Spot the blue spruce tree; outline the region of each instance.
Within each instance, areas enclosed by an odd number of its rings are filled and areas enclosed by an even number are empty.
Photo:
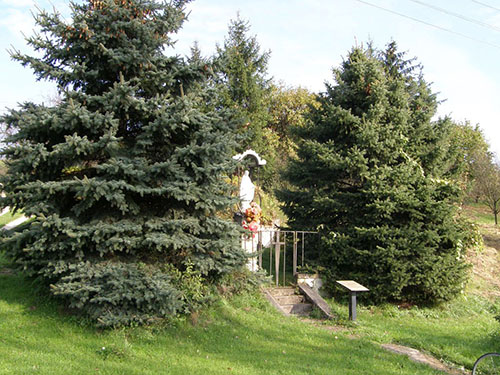
[[[173,44],[171,37],[181,26],[185,19],[184,8],[186,1],[178,0],[169,3],[150,0],[89,0],[82,4],[72,3],[72,20],[66,23],[59,14],[41,13],[35,18],[42,31],[27,41],[42,57],[35,57],[13,52],[13,58],[32,69],[38,78],[55,81],[62,99],[54,106],[25,103],[0,119],[15,131],[3,153],[10,170],[2,182],[7,196],[3,202],[35,218],[27,228],[6,238],[11,255],[28,274],[40,278],[52,291],[105,326],[141,322],[187,310],[186,297],[174,276],[186,269],[198,273],[203,280],[214,280],[245,263],[238,241],[238,228],[221,214],[233,203],[225,177],[232,172],[231,153],[236,146],[234,139],[235,129],[224,110],[207,110],[211,94],[203,83],[208,70],[200,59],[187,63],[177,56],[166,55]]]

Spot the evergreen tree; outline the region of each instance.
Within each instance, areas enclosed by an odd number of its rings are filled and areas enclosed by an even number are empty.
[[[9,145],[3,152],[9,167],[8,175],[2,179],[7,196],[3,202],[35,218],[23,232],[13,233],[8,240],[11,255],[30,274],[50,283],[53,293],[66,297],[72,306],[81,309],[103,325],[139,322],[189,309],[179,273],[187,269],[193,280],[213,279],[242,265],[245,259],[238,242],[238,227],[220,215],[233,201],[223,177],[232,172],[231,154],[236,145],[233,136],[235,129],[223,110],[208,111],[207,100],[214,95],[202,86],[206,70],[201,59],[187,63],[176,56],[167,56],[164,49],[173,47],[171,35],[180,28],[185,18],[183,0],[168,3],[151,0],[89,0],[83,4],[72,3],[72,20],[67,24],[59,14],[40,13],[36,18],[42,33],[26,40],[42,57],[34,57],[15,52],[13,58],[32,68],[38,78],[56,82],[62,98],[57,105],[49,106],[26,103],[0,119],[17,132],[8,139]]]
[[[298,130],[303,139],[299,146],[297,159],[291,162],[285,175],[294,188],[280,192],[285,211],[291,219],[293,225],[302,229],[318,229],[321,233],[321,242],[318,247],[317,260],[325,268],[329,280],[354,279],[369,287],[371,298],[376,301],[393,300],[410,300],[416,302],[435,302],[448,299],[460,291],[466,278],[462,232],[454,219],[454,202],[458,195],[458,189],[452,182],[433,175],[422,166],[420,155],[428,154],[409,139],[417,127],[423,128],[431,118],[428,114],[418,121],[413,107],[419,99],[418,91],[409,90],[409,77],[397,67],[395,75],[372,48],[367,49],[353,48],[339,69],[334,70],[336,85],[326,85],[327,91],[319,97],[320,107],[311,111],[308,125]],[[422,140],[422,148],[428,144]]]
[[[256,36],[249,36],[250,26],[249,22],[240,18],[239,13],[236,19],[230,21],[228,33],[223,46],[217,46],[217,53],[214,63],[216,75],[216,84],[219,90],[219,105],[231,109],[238,122],[238,132],[240,136],[240,152],[251,148],[267,160],[267,164],[260,173],[264,189],[271,191],[271,182],[275,177],[278,157],[274,147],[276,138],[272,131],[267,125],[270,120],[269,109],[270,81],[267,77],[267,67],[270,55],[269,51],[262,52]]]
[[[462,172],[463,164],[458,159],[453,143],[453,130],[455,125],[450,118],[446,118],[433,121],[437,111],[438,103],[436,95],[432,91],[430,85],[425,81],[420,64],[416,63],[416,58],[407,58],[405,52],[398,51],[396,42],[392,41],[384,51],[378,53],[376,57],[383,63],[389,85],[403,85],[408,97],[408,106],[409,112],[407,138],[407,142],[405,146],[405,151],[420,164],[426,174],[434,176],[446,176],[454,179]]]
[[[250,28],[249,22],[241,19],[238,13],[236,20],[230,20],[228,35],[225,40],[223,47],[218,46],[216,59],[218,79],[220,86],[221,104],[236,111],[240,119],[241,127],[245,134],[246,138],[242,147],[252,147],[257,148],[262,147],[262,130],[266,123],[266,110],[265,101],[269,83],[266,79],[268,59],[270,55],[269,51],[261,53],[259,44],[255,36],[248,36]]]

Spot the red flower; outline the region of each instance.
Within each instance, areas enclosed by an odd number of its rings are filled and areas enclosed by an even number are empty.
[[[253,221],[254,222],[249,223],[248,225],[248,229],[253,232],[254,232],[254,233],[258,231],[258,227],[259,227],[258,223]]]

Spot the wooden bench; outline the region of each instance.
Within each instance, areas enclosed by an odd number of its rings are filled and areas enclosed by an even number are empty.
[[[349,320],[356,321],[356,297],[358,292],[364,292],[369,291],[369,289],[358,283],[352,280],[338,280],[337,283],[350,292],[349,303]]]

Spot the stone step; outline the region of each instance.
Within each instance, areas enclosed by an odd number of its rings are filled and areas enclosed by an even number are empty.
[[[272,296],[288,296],[295,295],[296,293],[296,289],[292,287],[276,287],[274,288],[269,288],[268,290]]]
[[[299,315],[308,315],[313,310],[313,306],[316,306],[323,314],[327,318],[331,319],[333,316],[328,305],[318,293],[306,285],[299,284],[298,288],[292,287],[283,287],[263,288],[262,291],[271,304],[282,313],[287,316],[292,314]]]
[[[273,296],[280,305],[285,305],[301,303],[305,301],[305,297],[302,295],[293,294],[295,295],[283,295]]]
[[[304,315],[309,313],[312,309],[312,304],[308,303],[298,303],[294,304],[291,304],[281,305],[281,308],[288,314]]]
[[[332,319],[333,317],[330,307],[326,302],[319,294],[319,293],[307,285],[305,284],[298,284],[298,288],[307,301],[309,301],[315,305],[321,312],[324,317],[328,319]]]

